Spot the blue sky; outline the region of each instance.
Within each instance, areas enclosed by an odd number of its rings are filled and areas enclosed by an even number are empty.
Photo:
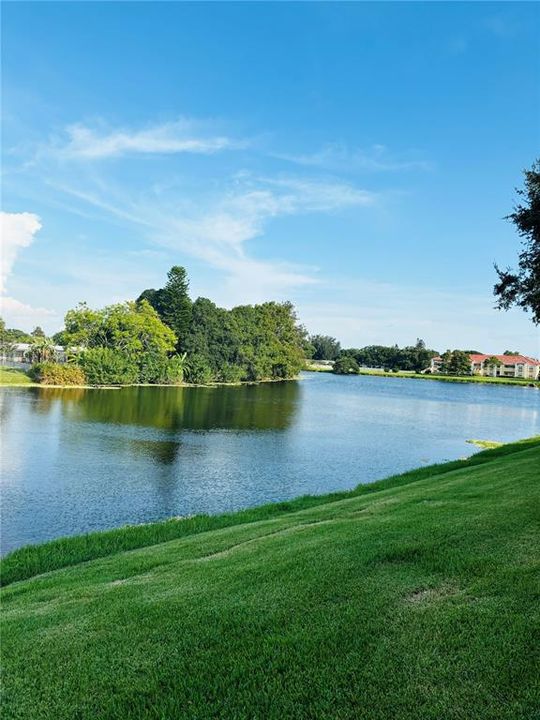
[[[512,349],[540,355],[539,336],[526,313],[493,311],[494,260],[503,266],[514,263],[519,243],[512,226],[501,219],[511,210],[522,169],[530,165],[540,149],[540,5],[531,3],[57,3],[3,3],[3,314],[10,325],[59,329],[65,311],[82,299],[97,306],[136,297],[143,288],[160,287],[171,264],[187,266],[193,296],[204,295],[225,306],[271,299],[292,299],[309,330],[336,335],[346,345],[412,343],[421,336],[434,348],[463,347],[490,352]]]

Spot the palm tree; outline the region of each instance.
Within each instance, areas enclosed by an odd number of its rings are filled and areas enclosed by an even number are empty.
[[[33,341],[30,348],[26,352],[26,356],[30,362],[34,363],[49,362],[55,362],[55,347],[53,342],[50,338],[38,336]]]

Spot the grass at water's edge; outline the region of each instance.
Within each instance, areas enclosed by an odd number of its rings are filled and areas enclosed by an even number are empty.
[[[267,379],[262,379],[258,381],[244,381],[232,383],[225,383],[215,382],[204,385],[181,383],[175,385],[154,383],[135,383],[130,385],[116,386],[64,385],[50,385],[34,382],[25,371],[13,368],[0,368],[0,387],[32,387],[62,389],[84,388],[89,389],[120,389],[124,387],[183,387],[187,388],[202,387],[231,387],[283,382],[294,380],[299,378]],[[540,388],[540,381],[515,378],[499,378],[476,376],[453,376],[404,372],[390,372],[361,369],[357,374],[377,377],[419,379],[458,383],[477,383],[493,385],[511,385],[515,386]],[[303,372],[322,373],[333,373],[332,367],[319,367],[307,365],[303,368]]]
[[[511,385],[525,387],[540,387],[540,382],[532,379],[509,378],[481,376],[452,376],[439,374],[402,372],[387,372],[375,370],[360,370],[359,374],[363,375],[387,377],[431,380],[444,382],[467,383],[475,383],[495,385]]]
[[[361,369],[356,373],[351,373],[352,376],[357,375],[363,375],[375,377],[416,379],[458,383],[476,383],[494,385],[509,385],[525,387],[533,387],[540,388],[540,381],[531,379],[509,378],[481,376],[453,376],[438,374],[409,372],[405,371],[391,372],[380,370]],[[320,367],[307,364],[304,368],[304,372],[320,372],[324,373],[333,372],[332,367]]]
[[[0,386],[7,386],[38,385],[33,382],[26,372],[22,370],[14,368],[0,367]]]
[[[129,552],[120,552],[18,582],[2,589],[2,707],[5,720],[165,720],[283,720],[533,720],[540,706],[539,649],[535,629],[539,627],[538,504],[540,500],[540,438],[479,454],[452,470],[450,464],[431,467],[351,493],[335,502],[323,496],[314,506],[298,510],[299,500],[279,516],[189,535]]]
[[[497,458],[517,453],[535,446],[540,446],[540,435],[528,439],[479,452],[467,458],[419,468],[368,484],[358,485],[355,489],[316,496],[303,496],[289,501],[273,503],[240,511],[215,515],[198,515],[152,523],[122,527],[105,531],[58,539],[37,545],[29,545],[15,550],[4,557],[0,562],[0,585],[4,586],[48,572],[87,561],[210,531],[274,518],[313,507],[412,483],[466,468],[478,466]]]
[[[253,381],[241,381],[228,383],[224,382],[213,382],[205,384],[189,383],[182,382],[178,383],[133,383],[121,385],[79,385],[67,384],[59,385],[33,381],[26,371],[13,368],[0,368],[0,387],[29,387],[45,389],[62,389],[119,390],[126,388],[140,387],[161,388],[195,388],[240,387],[250,385],[257,385],[295,381],[299,377],[281,378],[265,378]]]

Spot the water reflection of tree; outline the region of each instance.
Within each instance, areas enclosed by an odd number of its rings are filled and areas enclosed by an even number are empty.
[[[151,427],[173,431],[222,429],[235,430],[285,430],[292,424],[301,392],[299,383],[293,382],[234,387],[194,388],[134,387],[117,391],[101,390],[82,391],[82,395],[76,398],[70,394],[65,396],[65,408],[73,419],[92,422],[111,423]]]
[[[33,404],[35,412],[42,414],[48,414],[54,406],[61,404],[64,411],[70,405],[77,404],[82,400],[87,390],[84,388],[31,388],[34,398]]]

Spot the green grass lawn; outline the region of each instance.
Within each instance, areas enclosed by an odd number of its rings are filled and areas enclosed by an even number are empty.
[[[5,587],[2,591],[2,656],[4,671],[4,718],[60,719],[255,719],[486,720],[531,720],[538,717],[540,702],[538,665],[540,605],[539,559],[540,439],[480,452],[467,460],[424,469],[352,491],[323,498],[309,498],[232,515],[160,524],[73,539],[12,554],[3,562]],[[60,569],[29,577],[52,566]]]
[[[11,368],[0,367],[0,386],[13,385],[25,385],[34,384],[27,374],[22,370]]]
[[[494,377],[474,375],[460,376],[452,376],[437,374],[408,372],[404,371],[392,372],[388,372],[377,370],[361,369],[358,374],[367,375],[374,375],[386,377],[411,378],[429,380],[436,380],[446,382],[459,382],[495,384],[504,385],[520,385],[524,387],[532,385],[540,388],[540,382],[529,379]]]

